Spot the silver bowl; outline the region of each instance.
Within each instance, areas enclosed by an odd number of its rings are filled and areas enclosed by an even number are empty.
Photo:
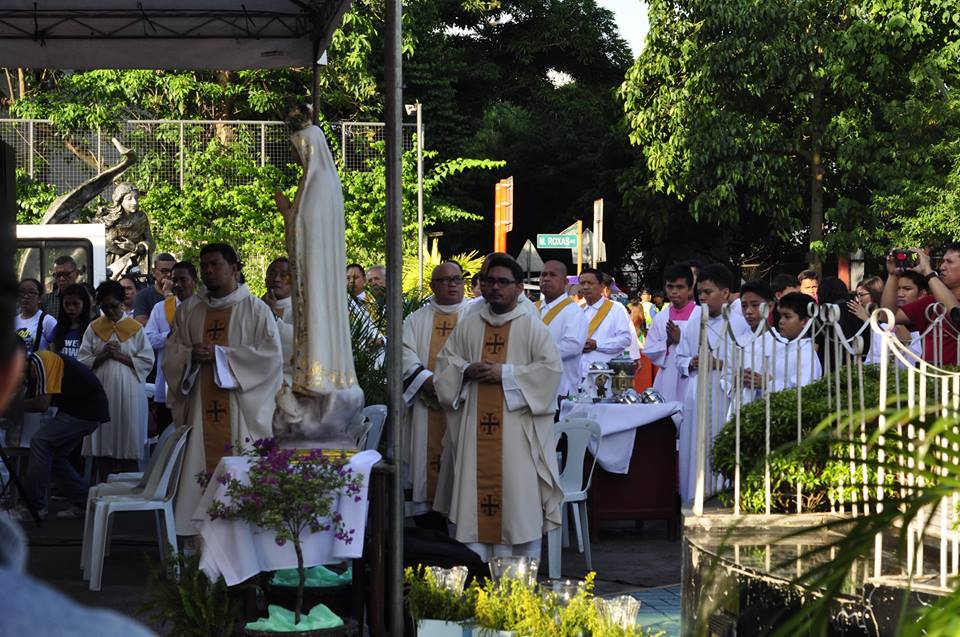
[[[665,399],[659,391],[651,387],[641,392],[639,396],[639,402],[646,404],[661,404],[666,402]]]

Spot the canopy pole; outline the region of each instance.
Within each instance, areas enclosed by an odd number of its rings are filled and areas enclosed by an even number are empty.
[[[402,331],[403,311],[401,274],[403,270],[402,237],[403,218],[402,201],[402,134],[401,121],[403,105],[402,92],[401,23],[401,0],[386,0],[385,72],[386,176],[386,237],[387,287],[386,311],[387,327],[386,341],[387,389],[389,437],[388,460],[393,467],[390,495],[388,562],[388,577],[389,629],[391,637],[401,637],[404,631],[403,610],[403,488],[399,466],[402,429],[400,425],[403,412],[402,363]]]
[[[319,126],[320,98],[320,79],[319,74],[320,66],[319,61],[320,53],[320,43],[316,38],[313,42],[313,52],[311,64],[312,72],[312,124]]]

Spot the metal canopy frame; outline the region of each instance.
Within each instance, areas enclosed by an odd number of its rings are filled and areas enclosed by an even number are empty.
[[[318,113],[318,62],[352,0],[2,0],[0,7],[0,67],[83,69],[132,69],[229,70],[263,68],[312,67],[314,112]],[[387,385],[390,432],[385,468],[390,475],[388,568],[389,594],[387,605],[390,635],[403,635],[402,570],[403,495],[397,463],[401,447],[402,383],[402,293],[400,273],[402,269],[401,146],[402,87],[401,28],[401,0],[385,0],[385,79],[384,83],[386,136],[386,247],[388,270],[396,274],[387,278]],[[4,219],[3,226],[12,225],[12,219]]]
[[[350,7],[350,0],[245,0],[241,3],[227,0],[190,1],[186,0],[93,0],[89,2],[60,0],[10,0],[0,5],[0,65],[34,68],[71,68],[215,69],[278,68],[307,65],[315,51],[325,51],[343,14]]]

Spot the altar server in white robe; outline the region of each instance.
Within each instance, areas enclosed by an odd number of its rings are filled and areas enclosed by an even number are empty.
[[[762,398],[767,391],[780,391],[806,385],[822,377],[822,369],[810,338],[799,338],[808,321],[807,312],[811,297],[804,295],[788,298],[784,306],[786,318],[781,314],[782,328],[778,324],[779,331],[771,329],[759,310],[762,303],[772,303],[775,295],[770,287],[760,281],[751,281],[744,285],[742,293],[744,316],[751,331],[745,334],[739,340],[743,355],[742,368],[742,389],[741,406]],[[734,373],[723,375],[727,394],[733,396]],[[728,417],[733,417],[732,409],[736,406],[732,404]],[[757,328],[762,325],[764,329],[758,334]]]
[[[613,298],[613,287],[615,283],[614,279],[609,275],[603,273],[603,297],[614,302],[615,302],[626,315],[628,319],[628,325],[631,337],[630,342],[626,350],[629,354],[630,359],[639,365],[640,358],[641,354],[637,328],[632,321],[630,309],[620,302]]]
[[[215,469],[220,458],[239,446],[248,446],[257,439],[271,437],[275,398],[282,381],[281,345],[276,319],[266,304],[251,294],[248,286],[239,283],[240,263],[235,251],[228,244],[205,245],[200,254],[201,279],[206,289],[183,302],[177,310],[165,353],[164,370],[170,388],[167,398],[176,424],[193,425],[182,467],[175,516],[178,535],[197,535],[193,519],[199,502],[201,491],[196,479],[197,474]]]
[[[594,363],[604,363],[622,354],[629,349],[632,340],[631,323],[628,315],[620,304],[603,297],[602,273],[592,268],[586,268],[581,271],[579,278],[581,293],[585,302],[583,313],[588,325],[587,334],[580,365],[580,377],[585,377],[590,365]]]
[[[688,377],[681,375],[676,363],[676,353],[683,334],[697,305],[689,299],[694,281],[693,272],[688,264],[680,263],[668,267],[664,273],[666,293],[670,304],[657,313],[649,327],[644,345],[643,352],[659,370],[652,386],[668,401],[683,401]]]
[[[803,332],[810,318],[809,311],[810,304],[814,302],[813,298],[800,292],[785,294],[777,303],[779,318],[773,345],[770,356],[769,391],[779,391],[809,384],[822,377],[822,366],[814,349],[813,340]]]
[[[741,311],[748,328],[738,340],[737,359],[734,366],[726,368],[721,375],[725,392],[730,398],[728,413],[728,421],[734,417],[734,411],[738,405],[742,407],[762,396],[766,386],[765,375],[769,373],[769,357],[772,350],[772,329],[763,310],[766,306],[768,314],[772,313],[775,301],[774,293],[771,287],[761,280],[754,280],[746,283],[741,287],[740,302]],[[734,393],[739,385],[742,391],[739,403],[734,398]],[[737,379],[738,375],[742,378],[738,386]]]
[[[559,526],[562,491],[559,485],[553,422],[556,405],[556,390],[562,375],[561,361],[549,331],[537,314],[520,307],[517,300],[522,293],[522,268],[510,257],[492,257],[487,272],[487,304],[478,312],[465,313],[438,357],[435,384],[440,404],[457,412],[447,432],[440,482],[444,483],[449,471],[452,488],[449,498],[435,497],[434,508],[448,516],[455,539],[467,545],[484,560],[501,555],[540,556],[541,535]]]
[[[403,461],[405,488],[411,489],[411,499],[405,504],[406,516],[422,516],[432,511],[433,501],[438,489],[439,470],[447,421],[455,415],[438,404],[434,380],[437,357],[465,310],[463,273],[459,265],[453,262],[444,262],[434,268],[430,280],[430,288],[433,294],[428,303],[405,318],[403,329],[403,355],[404,399],[408,408],[405,413],[402,457]],[[426,518],[415,517],[418,524],[431,524]],[[444,485],[441,490],[449,495],[449,485]]]
[[[172,269],[171,277],[173,294],[155,304],[151,311],[145,327],[146,336],[154,350],[156,358],[156,371],[154,401],[157,405],[166,405],[167,385],[163,369],[163,364],[165,349],[170,333],[176,310],[183,301],[195,293],[197,278],[197,271],[191,262],[183,261],[175,264]],[[158,425],[166,426],[167,423],[158,423]]]
[[[560,261],[552,260],[544,263],[540,278],[540,287],[542,298],[534,304],[539,314],[554,340],[563,365],[563,374],[557,393],[560,398],[576,394],[579,386],[581,370],[580,366],[583,349],[587,338],[588,323],[583,311],[566,292],[567,267]]]
[[[126,471],[134,468],[132,461],[142,458],[147,431],[147,401],[144,382],[154,364],[154,353],[139,322],[124,315],[123,300],[126,292],[117,281],[108,280],[101,283],[96,290],[96,300],[103,314],[91,323],[84,333],[77,360],[91,368],[103,386],[109,402],[110,421],[103,424],[83,440],[82,455],[96,457],[101,476],[104,480],[108,472],[117,470]],[[116,460],[127,461],[120,464]]]
[[[705,496],[713,495],[720,486],[710,468],[710,452],[713,440],[723,427],[728,411],[728,398],[721,386],[721,376],[723,368],[732,366],[736,344],[750,330],[740,313],[729,312],[729,320],[723,317],[723,306],[729,302],[732,274],[722,264],[711,264],[699,270],[698,295],[701,304],[692,313],[677,349],[676,364],[681,376],[687,378],[683,403],[682,421],[679,433],[679,465],[681,502],[687,504],[695,497],[699,424],[697,414],[698,381],[707,383],[706,445],[703,451],[705,462]],[[703,305],[707,307],[708,314],[706,335],[710,350],[710,361],[700,360],[700,328]]]

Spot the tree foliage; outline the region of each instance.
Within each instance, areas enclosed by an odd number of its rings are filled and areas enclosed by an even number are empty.
[[[444,241],[454,252],[489,249],[489,224],[480,234],[480,221],[492,219],[492,185],[499,177],[516,176],[516,225],[509,238],[512,252],[533,233],[558,229],[579,218],[590,220],[593,198],[605,197],[609,229],[622,211],[616,183],[621,171],[635,160],[619,122],[623,117],[612,91],[620,82],[632,59],[609,11],[597,7],[595,0],[499,0],[412,0],[404,8],[404,60],[405,102],[423,101],[427,145],[437,152],[427,156],[428,219],[446,234]],[[122,119],[277,119],[287,96],[306,98],[312,90],[307,68],[269,71],[84,71],[28,70],[21,92],[12,86],[6,91],[9,111],[15,116],[51,118],[70,150],[92,166],[98,158],[83,147],[84,138],[73,133],[99,125],[107,131]],[[319,77],[321,109],[328,120],[379,120],[382,116],[382,95],[384,18],[381,4],[365,0],[354,3],[335,33]],[[383,177],[372,174],[343,174],[348,203],[351,255],[364,262],[381,260]],[[236,215],[241,221],[266,210],[266,195],[279,175],[264,172],[240,195],[249,209]],[[406,158],[404,165],[405,238],[409,237],[414,173]],[[255,224],[244,221],[232,228],[211,222],[216,233],[239,235],[263,231],[264,219]],[[627,232],[608,233],[607,249],[613,261],[631,245]],[[208,194],[195,194],[186,202],[215,213],[219,207]],[[154,183],[165,195],[165,201],[150,201],[172,211],[179,202],[165,185]],[[131,175],[140,182],[149,169],[146,157]],[[474,163],[462,157],[496,158],[507,163]],[[221,142],[230,141],[230,129],[217,131]],[[273,246],[258,240],[255,250],[269,250]],[[416,244],[405,242],[405,251],[416,251]],[[472,220],[459,211],[481,215]]]
[[[955,93],[960,75],[957,43],[960,38],[960,12],[950,0],[799,0],[709,2],[705,0],[651,1],[650,28],[646,46],[620,88],[634,144],[642,149],[649,180],[631,187],[682,199],[694,219],[729,226],[751,218],[768,220],[767,228],[785,242],[802,239],[813,252],[886,244],[891,237],[934,238],[957,233],[937,220],[954,206],[960,130],[960,104]],[[651,213],[644,218],[648,224],[666,224],[670,221]],[[929,212],[914,218],[914,210]]]
[[[17,214],[16,219],[18,224],[30,224],[39,223],[48,207],[57,196],[56,189],[51,185],[31,179],[25,170],[17,169],[16,174],[17,204]]]
[[[406,100],[421,99],[429,144],[452,156],[493,157],[506,161],[504,168],[491,175],[477,173],[442,189],[452,200],[471,210],[483,210],[484,224],[461,224],[445,230],[444,242],[452,251],[489,250],[492,238],[493,186],[498,178],[514,176],[514,228],[508,236],[509,251],[516,255],[524,241],[539,232],[557,232],[578,218],[591,222],[593,199],[604,196],[608,220],[623,215],[616,178],[634,159],[620,122],[623,115],[613,93],[632,61],[629,49],[619,35],[611,13],[591,0],[504,0],[493,3],[436,3],[416,18],[424,33],[405,67]],[[615,235],[608,227],[607,253],[615,263],[628,245],[626,234]]]
[[[385,261],[386,196],[385,173],[382,160],[378,157],[367,170],[343,172],[341,177],[344,189],[348,260],[365,264],[381,263]],[[423,182],[424,228],[465,220],[476,220],[480,217],[461,208],[440,197],[436,191],[448,179],[469,170],[490,170],[504,165],[502,161],[457,158],[432,164],[425,172]],[[416,154],[414,150],[403,154],[402,180],[403,212],[403,247],[405,255],[415,255],[417,251],[417,193]],[[424,151],[425,160],[437,158],[437,151]]]

